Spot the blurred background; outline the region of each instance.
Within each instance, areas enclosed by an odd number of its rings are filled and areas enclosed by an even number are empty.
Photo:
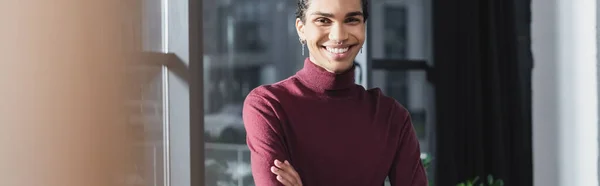
[[[0,73],[0,143],[8,152],[5,164],[0,170],[0,185],[110,185],[114,182],[85,182],[94,167],[119,167],[118,181],[114,185],[143,186],[254,186],[242,118],[242,104],[247,94],[257,86],[274,83],[293,75],[302,68],[304,58],[294,26],[296,0],[139,0],[90,2],[58,0],[56,4],[36,2],[19,3],[10,1],[0,3],[0,20],[3,25],[0,62],[5,68]],[[365,48],[356,58],[356,83],[368,88],[378,87],[405,106],[411,113],[431,185],[455,185],[475,180],[488,186],[488,177],[511,186],[597,186],[599,177],[598,98],[598,2],[592,0],[370,0]],[[43,159],[29,167],[37,167],[38,182],[22,164],[39,157],[22,156],[46,153],[68,158]],[[58,148],[36,149],[61,144],[84,154],[56,154]],[[50,178],[64,169],[65,175],[76,174],[80,182],[62,183],[73,178],[69,176]],[[103,158],[114,164],[84,164]],[[30,144],[28,150],[16,151],[24,143]],[[63,163],[62,170],[47,162]],[[45,140],[57,143],[39,143]]]

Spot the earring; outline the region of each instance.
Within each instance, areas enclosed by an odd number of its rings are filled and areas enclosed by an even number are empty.
[[[302,46],[302,56],[304,56],[304,52],[305,48],[304,50],[306,42],[306,41],[300,38],[299,39],[299,40]]]
[[[360,54],[361,52],[362,54],[363,49],[361,46]]]

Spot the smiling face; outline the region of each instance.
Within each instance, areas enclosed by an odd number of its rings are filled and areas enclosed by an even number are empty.
[[[365,40],[365,23],[362,10],[361,0],[309,0],[308,7],[305,12],[304,19],[296,18],[296,26],[298,34],[301,39],[305,40],[308,47],[310,58],[312,62],[333,73],[341,73],[347,71],[353,66],[354,59],[360,50]]]

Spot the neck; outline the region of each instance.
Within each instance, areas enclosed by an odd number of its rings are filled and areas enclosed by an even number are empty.
[[[310,61],[314,64],[320,67],[328,72],[336,74],[341,74],[347,72],[349,70],[353,69],[353,66],[351,66],[347,69],[343,69],[343,70],[337,72],[333,70],[327,68],[323,65],[322,64],[324,63],[320,63],[315,60],[312,56],[309,56],[309,61]]]
[[[343,72],[339,73],[335,73],[327,70],[308,58],[304,61],[304,68],[297,73],[298,77],[309,87],[313,89],[318,92],[335,91],[349,90],[356,86],[354,76],[354,66],[347,70]]]

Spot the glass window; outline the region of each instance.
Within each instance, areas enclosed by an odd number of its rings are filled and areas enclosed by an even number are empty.
[[[131,148],[135,149],[131,155],[135,163],[129,167],[130,173],[126,179],[128,186],[167,186],[166,179],[168,162],[165,155],[168,145],[165,145],[166,139],[165,130],[166,123],[165,110],[165,92],[168,91],[165,86],[166,60],[166,52],[163,38],[165,37],[164,10],[165,6],[161,0],[148,0],[141,3],[134,3],[128,8],[136,8],[140,10],[141,16],[134,16],[127,20],[126,24],[134,24],[129,28],[141,28],[141,30],[126,30],[135,33],[132,35],[141,35],[141,39],[139,43],[135,43],[142,48],[141,63],[132,63],[135,65],[126,66],[127,73],[128,87],[133,87],[137,90],[128,96],[125,105],[129,110],[128,123],[130,128],[127,132],[134,141]]]
[[[385,62],[387,66],[395,66],[395,68],[373,68],[369,75],[373,86],[381,88],[385,95],[392,97],[408,109],[411,115],[413,124],[420,142],[423,161],[429,161],[435,154],[435,105],[433,91],[433,85],[428,80],[427,68],[420,69],[413,66],[433,66],[430,43],[430,25],[431,9],[429,0],[420,1],[410,0],[373,0],[371,5],[370,33],[368,37],[370,41],[370,50],[373,62]],[[433,166],[427,166],[428,178],[433,181],[434,175]],[[402,63],[413,63],[411,64],[393,64],[387,62]],[[428,65],[420,65],[424,63]]]
[[[412,62],[424,62],[430,65],[433,64],[429,56],[431,49],[428,47],[429,35],[428,23],[426,18],[430,15],[429,7],[427,6],[429,1],[411,1],[377,0],[372,2],[371,11],[372,18],[370,24],[371,34],[369,36],[372,55],[373,61],[397,61],[401,64],[403,61]],[[372,69],[370,76],[374,87],[378,87],[382,89],[385,94],[394,98],[403,105],[410,111],[414,125],[421,143],[421,151],[431,153],[434,149],[429,145],[433,138],[433,134],[428,134],[433,131],[433,114],[434,108],[432,84],[427,81],[427,76],[426,69],[411,69],[402,67],[399,63],[398,68],[390,69]]]
[[[142,153],[132,155],[136,161],[131,167],[133,172],[128,178],[128,182],[130,186],[134,186],[163,185],[163,176],[164,172],[163,165],[164,162],[163,155],[164,150],[163,145],[163,116],[161,68],[156,66],[138,66],[129,68],[129,73],[132,77],[131,80],[136,80],[131,83],[131,87],[134,87],[139,90],[136,94],[129,96],[126,105],[129,109],[131,113],[128,118],[131,129],[131,131],[136,133],[129,135],[136,140],[133,146],[135,153]]]
[[[292,22],[295,18],[294,14],[296,7],[295,1],[268,0],[235,0],[221,1],[205,0],[203,5],[204,57],[204,102],[205,146],[206,186],[246,186],[254,184],[250,169],[250,154],[245,142],[245,131],[242,119],[242,105],[245,98],[252,89],[261,85],[274,83],[292,75],[302,67],[304,58],[301,53],[301,49],[296,31]]]

